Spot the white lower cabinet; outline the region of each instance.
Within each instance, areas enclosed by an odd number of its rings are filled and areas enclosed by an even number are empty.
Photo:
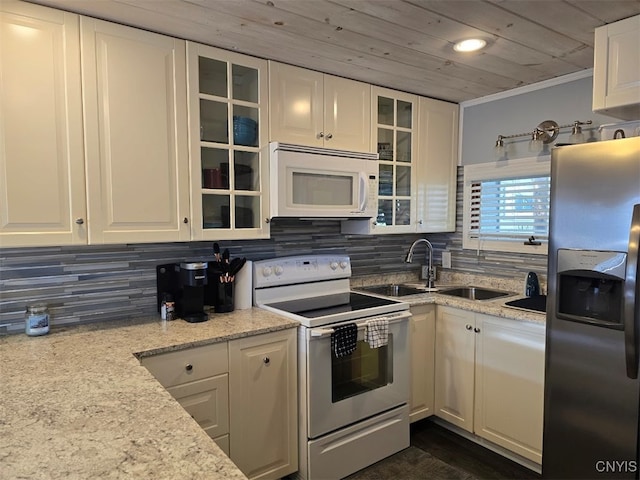
[[[142,358],[141,362],[223,450],[249,479],[276,479],[295,472],[298,468],[297,433],[297,363],[296,328],[264,334]]]
[[[229,455],[229,415],[228,344],[224,342],[143,358],[141,362],[207,433]]]
[[[278,332],[229,341],[230,375],[230,457],[245,475],[251,479],[278,479],[298,470],[297,383],[297,341],[295,328]]]
[[[542,445],[545,337],[544,324],[495,317],[438,305],[436,323],[435,398],[435,415],[455,425],[538,464],[542,462]]]
[[[411,339],[411,380],[410,403],[410,423],[434,415],[434,371],[435,349],[435,305],[419,305],[411,307],[410,335]]]

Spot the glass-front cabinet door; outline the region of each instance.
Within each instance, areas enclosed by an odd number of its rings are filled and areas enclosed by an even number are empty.
[[[267,61],[234,53],[199,44],[187,42],[188,66],[191,181],[192,239],[197,240],[267,238],[269,234],[267,219],[268,213],[268,158],[262,151],[267,141]]]
[[[415,231],[416,174],[417,108],[417,96],[374,86],[373,91],[374,112],[373,135],[379,157],[379,187],[378,214],[376,220],[376,232],[381,233],[385,230],[395,233]]]

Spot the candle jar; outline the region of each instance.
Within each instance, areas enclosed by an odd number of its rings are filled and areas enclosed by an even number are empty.
[[[36,304],[27,306],[25,318],[25,333],[30,336],[37,336],[47,334],[49,331],[49,314],[46,305],[42,304]]]

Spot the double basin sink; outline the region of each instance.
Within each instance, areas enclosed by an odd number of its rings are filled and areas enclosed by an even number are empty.
[[[441,289],[437,289],[437,293],[462,298],[473,300],[488,300],[505,296],[513,295],[513,293],[504,291],[480,287],[466,286],[464,287],[454,287]],[[399,297],[409,295],[425,293],[427,290],[406,285],[400,284],[389,284],[366,287],[362,287],[359,289],[367,292],[377,294],[388,296]]]
[[[502,297],[513,296],[515,293],[495,289],[472,286],[463,286],[461,287],[449,287],[436,290],[438,294],[479,301],[496,299]],[[402,297],[408,295],[427,293],[427,290],[403,284],[386,284],[359,288],[360,290],[375,294],[393,297]],[[541,313],[546,312],[546,296],[540,295],[535,297],[527,297],[506,302],[504,306]]]

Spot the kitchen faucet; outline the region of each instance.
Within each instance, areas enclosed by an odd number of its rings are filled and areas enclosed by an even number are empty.
[[[421,243],[425,243],[426,245],[425,259],[428,265],[427,282],[426,287],[429,289],[434,289],[435,275],[435,270],[433,267],[433,246],[427,239],[423,238],[417,240],[413,242],[406,257],[405,262],[408,263],[412,263],[413,257],[413,251],[416,246]]]

